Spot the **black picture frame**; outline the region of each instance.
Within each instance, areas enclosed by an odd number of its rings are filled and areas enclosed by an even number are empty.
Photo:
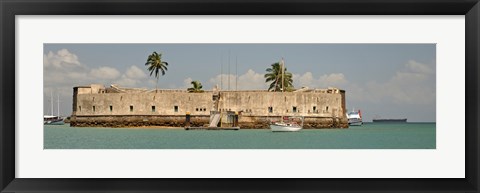
[[[479,65],[480,7],[479,0],[227,0],[102,0],[70,0],[66,1],[52,0],[0,0],[1,25],[0,70],[0,115],[0,186],[1,192],[375,192],[479,192],[479,157],[478,84]],[[465,132],[466,176],[461,179],[425,179],[421,178],[415,179],[27,179],[15,177],[15,54],[15,15],[465,15],[466,47],[466,128]]]

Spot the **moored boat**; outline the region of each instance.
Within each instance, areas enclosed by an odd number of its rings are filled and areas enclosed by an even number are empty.
[[[282,118],[280,122],[273,122],[269,125],[271,130],[274,132],[289,132],[300,131],[303,127],[304,118],[302,116],[301,119],[301,125],[294,121],[295,117],[290,117],[282,116]],[[282,59],[280,63],[281,83],[281,89],[282,93],[285,92],[284,83],[284,78],[285,64],[283,58]],[[275,88],[277,83],[278,82],[275,82]]]
[[[50,99],[51,107],[51,111],[52,115],[44,115],[44,125],[63,125],[65,124],[64,117],[63,119],[60,115],[60,103],[59,96],[57,96],[57,100],[58,104],[57,109],[58,107],[57,111],[58,115],[57,116],[53,115],[53,92],[51,95],[51,101]]]
[[[295,121],[295,117],[289,117],[291,118],[285,117],[283,117],[281,122],[274,122],[270,124],[270,129],[274,132],[291,132],[300,131],[303,127],[304,118],[302,116],[300,119],[301,123],[299,125],[299,123]]]
[[[273,132],[289,132],[298,131],[302,129],[302,126],[301,126],[297,124],[283,123],[273,123],[269,125],[271,126],[270,127]]]
[[[63,118],[58,116],[48,115],[44,115],[44,125],[64,125],[65,123]]]
[[[352,110],[352,111],[347,113],[346,115],[348,120],[348,124],[351,126],[361,126],[363,124],[361,112],[360,110],[356,111]]]

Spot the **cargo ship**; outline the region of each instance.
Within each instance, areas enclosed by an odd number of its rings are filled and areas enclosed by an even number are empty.
[[[372,121],[376,123],[406,123],[407,121],[406,117],[405,119],[373,119]]]

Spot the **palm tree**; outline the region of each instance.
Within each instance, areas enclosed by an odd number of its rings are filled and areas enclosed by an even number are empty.
[[[193,81],[191,82],[192,86],[193,87],[186,89],[190,92],[203,92],[202,88],[203,88],[202,84],[198,81]]]
[[[267,73],[263,76],[266,78],[266,83],[271,82],[269,87],[268,90],[271,91],[271,90],[276,91],[282,91],[282,86],[281,79],[282,81],[281,68],[280,63],[276,62],[278,63],[271,64],[271,68],[266,68]],[[283,80],[284,80],[283,84],[285,89],[285,91],[292,91],[293,89],[293,82],[292,75],[289,71],[288,73],[286,67],[284,70],[284,76]]]
[[[164,74],[165,76],[165,71],[167,71],[168,62],[162,61],[161,56],[162,56],[161,52],[159,55],[158,53],[154,51],[151,55],[148,56],[147,61],[145,64],[150,72],[150,75],[151,77],[154,72],[157,79],[156,88],[156,93],[158,88],[159,72],[161,72],[163,77]]]

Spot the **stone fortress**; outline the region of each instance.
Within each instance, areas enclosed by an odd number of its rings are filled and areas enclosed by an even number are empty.
[[[252,128],[268,128],[269,122],[279,120],[284,116],[304,116],[304,128],[348,128],[345,103],[345,91],[336,88],[320,89],[312,89],[304,88],[289,92],[271,92],[263,90],[222,91],[216,88],[210,91],[196,92],[190,92],[186,90],[151,90],[135,88],[122,88],[115,85],[108,87],[97,84],[93,84],[89,86],[79,86],[73,88],[73,108],[70,125],[74,127],[128,127],[151,126],[184,127],[186,122],[186,115],[190,114],[190,122],[192,126],[204,126],[209,124],[212,113],[231,114],[238,114],[238,126],[243,129]],[[229,122],[227,116],[220,121],[226,124]]]

